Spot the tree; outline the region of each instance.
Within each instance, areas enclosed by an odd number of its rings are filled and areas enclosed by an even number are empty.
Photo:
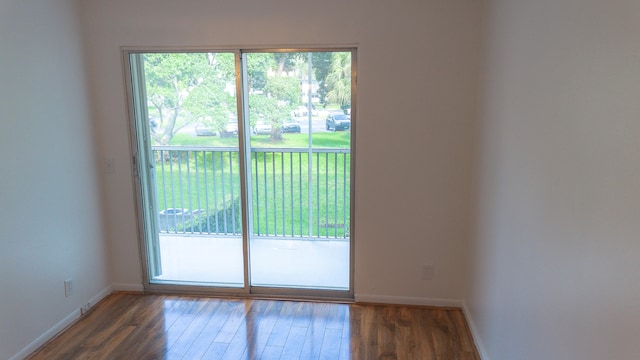
[[[248,55],[247,66],[249,92],[254,93],[261,92],[266,85],[269,70],[276,67],[276,62],[272,53],[253,53]]]
[[[274,76],[269,78],[265,87],[265,93],[269,99],[275,99],[276,103],[276,109],[273,113],[274,117],[272,117],[271,122],[272,129],[271,136],[271,141],[282,141],[282,132],[281,130],[284,119],[290,116],[290,112],[301,103],[301,94],[300,83],[297,78],[288,76]]]
[[[263,94],[255,94],[249,95],[250,113],[251,118],[255,117],[271,125],[271,131],[270,140],[274,142],[283,141],[281,129],[282,119],[288,114],[288,108],[282,104],[275,98],[267,96]]]
[[[288,76],[274,76],[268,78],[267,83],[264,90],[266,95],[277,99],[278,101],[285,102],[287,106],[293,107],[299,105],[301,102],[301,93],[300,82],[297,78]]]
[[[283,52],[281,53],[277,52],[273,53],[273,57],[277,64],[277,66],[273,69],[276,75],[281,76],[285,72],[289,72],[294,70],[295,66],[296,60],[305,56],[305,53],[293,52]]]
[[[334,52],[332,55],[330,72],[327,76],[327,86],[329,90],[327,94],[327,100],[340,104],[343,109],[350,104],[351,100],[351,53],[347,52]]]
[[[300,81],[297,76],[289,76],[288,73],[296,71],[296,65],[303,57],[304,53],[252,53],[247,56],[248,83],[250,88],[249,94],[250,120],[253,126],[256,118],[260,119],[270,124],[271,128],[271,141],[282,141],[282,134],[281,129],[283,121],[290,115],[291,110],[301,103],[301,92]]]
[[[272,76],[267,78],[267,82],[265,86],[263,94],[254,94],[250,95],[249,99],[251,118],[255,116],[271,125],[271,133],[270,140],[274,142],[283,140],[281,128],[284,120],[289,116],[292,109],[296,106],[300,104],[300,84],[297,78],[286,76]]]
[[[316,79],[318,82],[318,90],[317,92],[320,99],[320,103],[324,106],[326,106],[328,102],[327,97],[328,90],[326,80],[329,73],[331,69],[331,62],[332,52],[313,52],[312,55],[312,59],[314,72]]]
[[[218,54],[209,54],[210,64],[210,69],[202,75],[207,77],[201,79],[199,86],[194,87],[185,101],[184,108],[194,121],[206,124],[210,126],[221,133],[236,112],[235,83],[235,64],[234,55],[230,53],[222,53]]]
[[[233,79],[234,69],[233,53],[151,53],[144,55],[144,61],[147,98],[150,116],[156,119],[155,125],[151,129],[151,137],[157,144],[168,145],[175,134],[186,125],[195,121],[209,122],[224,127],[228,119],[228,114],[233,105],[233,94],[227,91],[228,79]]]

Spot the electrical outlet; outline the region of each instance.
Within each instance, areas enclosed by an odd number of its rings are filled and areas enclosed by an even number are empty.
[[[80,310],[81,311],[81,315],[83,315],[87,313],[90,309],[91,308],[91,304],[90,303],[86,303],[88,304],[83,305]]]
[[[434,275],[434,269],[433,265],[429,264],[424,264],[422,267],[422,280],[432,280]]]
[[[73,280],[70,278],[64,281],[64,283],[65,297],[69,297],[73,295]]]

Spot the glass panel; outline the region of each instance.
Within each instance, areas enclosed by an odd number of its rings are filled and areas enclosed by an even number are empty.
[[[238,122],[236,96],[235,58],[233,53],[210,53],[150,53],[138,55],[143,61],[147,112],[149,149],[150,186],[154,187],[152,205],[146,208],[155,215],[156,239],[148,252],[157,263],[149,269],[151,282],[168,282],[205,283],[218,286],[244,287],[244,275],[240,187],[240,157],[238,145]]]
[[[351,51],[339,52],[325,52],[249,53],[244,55],[248,88],[248,123],[251,129],[250,146],[251,216],[250,265],[252,286],[317,288],[347,290],[349,286],[350,216],[351,70]]]

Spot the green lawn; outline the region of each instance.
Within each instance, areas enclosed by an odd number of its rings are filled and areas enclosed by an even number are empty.
[[[349,232],[350,178],[350,154],[315,153],[311,156],[312,178],[309,182],[309,155],[305,152],[295,153],[268,152],[253,154],[251,168],[253,199],[253,232],[260,235],[309,236],[309,218],[311,213],[311,236],[348,237]],[[230,233],[240,219],[236,201],[240,195],[238,152],[221,152],[214,149],[207,149],[202,151],[157,155],[157,159],[165,159],[156,163],[156,181],[158,189],[158,205],[160,209],[173,208],[206,209],[208,216],[231,205],[225,215],[235,213],[236,217],[210,224],[208,231],[223,232],[225,223]],[[270,142],[268,135],[252,136],[252,146],[259,148],[305,148],[308,140],[308,134],[285,134],[285,141],[277,143]],[[178,133],[171,145],[191,145],[225,147],[237,146],[237,138],[199,137]],[[314,148],[349,148],[349,132],[313,133]]]
[[[217,136],[195,136],[188,134],[177,133],[173,138],[170,145],[179,145],[225,147],[238,147],[238,142],[237,137],[222,138]],[[308,146],[308,134],[291,133],[283,134],[283,142],[272,142],[269,135],[255,135],[251,136],[251,142],[253,147],[264,148],[304,148]],[[312,146],[318,148],[350,148],[350,131],[341,131],[339,132],[325,132],[313,133],[312,138]]]

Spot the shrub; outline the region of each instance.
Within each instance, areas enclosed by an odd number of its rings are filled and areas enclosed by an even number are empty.
[[[189,220],[177,226],[176,229],[179,232],[194,233],[221,234],[241,234],[240,200],[237,196],[236,198],[225,201],[222,207],[218,209],[209,209],[208,213],[203,211],[193,217]]]

